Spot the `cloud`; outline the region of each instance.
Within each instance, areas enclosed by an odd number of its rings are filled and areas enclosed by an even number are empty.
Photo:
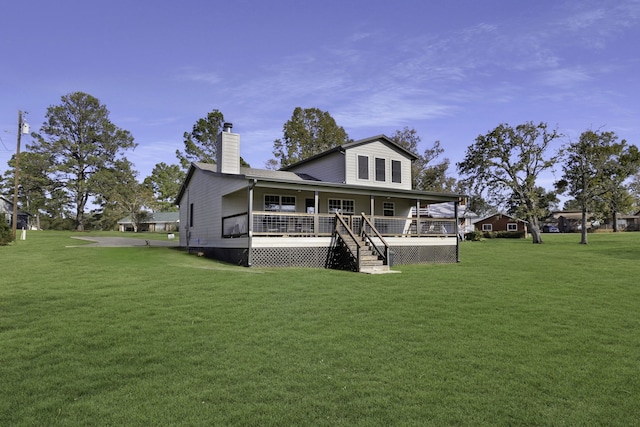
[[[222,79],[217,73],[211,72],[202,71],[192,68],[183,68],[178,74],[178,79],[183,80],[189,81],[198,82],[214,85],[220,83]]]

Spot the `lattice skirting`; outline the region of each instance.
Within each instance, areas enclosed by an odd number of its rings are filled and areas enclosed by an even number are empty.
[[[456,245],[450,246],[412,246],[392,247],[393,255],[394,258],[393,265],[414,264],[457,263],[457,254]]]
[[[252,251],[252,266],[259,267],[296,267],[325,268],[330,247],[295,247],[293,248],[254,248]]]
[[[252,252],[251,267],[294,267],[325,268],[331,247],[301,247],[285,248],[277,247],[275,248],[254,248]],[[393,257],[393,265],[447,263],[453,263],[457,262],[456,246],[404,246],[400,247],[392,247]],[[239,265],[248,266],[247,249],[213,248],[195,248],[191,247],[190,253],[202,252],[208,257]]]

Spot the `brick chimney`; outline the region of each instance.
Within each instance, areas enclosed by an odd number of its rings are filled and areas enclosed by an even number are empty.
[[[218,136],[216,142],[216,156],[217,172],[231,174],[240,174],[240,135],[232,132],[232,123],[225,122],[223,125],[223,130]]]

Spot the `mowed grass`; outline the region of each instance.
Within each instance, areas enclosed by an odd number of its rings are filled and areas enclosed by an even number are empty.
[[[396,267],[402,274],[367,275],[320,269],[247,269],[200,258],[170,248],[68,248],[79,243],[68,232],[30,232],[26,240],[0,249],[0,426],[146,425],[327,425],[640,425],[640,233],[590,234],[588,246],[579,245],[579,235],[545,235],[545,245],[532,245],[530,241],[501,239],[461,243],[459,264]]]

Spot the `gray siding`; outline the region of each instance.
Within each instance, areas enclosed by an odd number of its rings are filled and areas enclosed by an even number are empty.
[[[346,167],[345,182],[350,185],[373,186],[378,187],[398,189],[411,189],[411,160],[401,153],[384,143],[379,141],[375,141],[370,143],[361,145],[351,148],[346,151],[345,160]],[[369,180],[358,179],[358,155],[368,156],[369,160]],[[385,159],[385,170],[386,174],[384,182],[375,180],[375,158]],[[391,160],[396,160],[401,162],[401,183],[393,183],[391,173]]]
[[[336,152],[308,163],[305,163],[291,170],[292,172],[305,173],[319,180],[328,182],[343,183],[345,180],[345,165],[344,156],[341,152]]]
[[[234,213],[246,212],[246,205],[238,212],[228,212],[229,208],[223,209],[222,204],[223,195],[246,189],[248,181],[232,176],[216,176],[216,181],[212,180],[208,174],[196,168],[180,203],[180,246],[215,246],[222,238],[222,217]],[[193,224],[190,223],[191,218],[190,208],[193,206]],[[236,202],[236,207],[239,208]]]

